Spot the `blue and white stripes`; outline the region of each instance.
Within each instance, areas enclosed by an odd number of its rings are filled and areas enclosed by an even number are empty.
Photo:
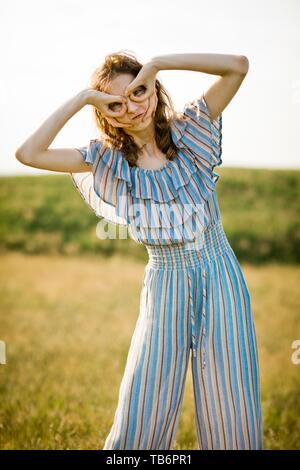
[[[191,354],[193,381],[196,414],[195,418],[199,449],[262,449],[262,418],[256,336],[248,289],[239,265],[220,223],[210,225],[202,237],[194,242],[169,246],[147,246],[149,260],[145,269],[144,284],[141,292],[140,311],[130,346],[113,424],[103,449],[171,449],[175,437],[182,404],[188,363]]]
[[[199,98],[184,107],[184,119],[171,122],[172,137],[179,150],[175,157],[159,169],[149,170],[138,167],[131,168],[119,150],[105,148],[99,140],[91,140],[89,146],[78,149],[91,168],[91,173],[70,173],[77,189],[99,218],[104,218],[113,223],[128,226],[130,235],[136,242],[145,244],[149,257],[140,298],[140,310],[130,346],[113,423],[103,449],[171,449],[176,434],[182,403],[188,365],[191,356],[195,405],[195,419],[199,449],[263,449],[261,397],[257,344],[250,294],[240,266],[224,232],[215,186],[220,176],[213,169],[222,164],[222,115],[211,121],[204,95]]]
[[[85,201],[94,211],[99,218],[103,218],[111,223],[128,226],[130,236],[139,243],[158,245],[170,245],[174,243],[191,241],[199,236],[210,223],[207,206],[214,195],[219,176],[213,169],[222,163],[222,114],[211,122],[205,99],[202,97],[186,105],[182,117],[173,119],[170,125],[172,138],[178,149],[177,154],[159,169],[145,169],[138,166],[131,167],[121,151],[115,148],[108,148],[101,140],[95,139],[91,140],[88,146],[78,148],[86,163],[90,164],[91,172],[71,173],[72,180]]]

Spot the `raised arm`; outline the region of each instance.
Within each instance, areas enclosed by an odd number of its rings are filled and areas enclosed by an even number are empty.
[[[92,166],[85,162],[81,153],[74,148],[64,148],[50,149],[48,148],[58,133],[73,115],[88,104],[96,106],[104,113],[113,117],[118,115],[124,111],[123,106],[120,112],[114,112],[109,109],[109,103],[116,102],[124,103],[124,98],[99,92],[92,89],[86,89],[81,91],[62,105],[52,114],[43,123],[15,152],[16,158],[22,163],[32,167],[61,172],[75,173],[82,172],[87,172],[92,170]]]
[[[58,133],[73,115],[81,109],[87,104],[88,90],[83,90],[60,106],[55,112],[51,114],[33,134],[16,150],[15,155],[18,160],[24,164],[32,167],[62,172],[67,172],[71,171],[82,172],[91,170],[91,166],[85,163],[80,152],[74,148],[64,148],[50,149],[48,148]]]
[[[238,90],[248,71],[249,66],[249,62],[246,56],[242,55],[219,54],[211,53],[192,53],[188,54],[175,54],[153,57],[150,62],[157,72],[160,70],[184,70],[197,71],[209,74],[221,75],[206,91],[204,95],[210,114],[212,121],[222,112],[232,99]]]

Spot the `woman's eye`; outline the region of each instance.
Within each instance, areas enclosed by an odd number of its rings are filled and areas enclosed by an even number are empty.
[[[119,110],[120,110],[122,105],[119,103],[112,103],[110,104],[109,105],[109,109],[114,112],[115,112]]]
[[[142,87],[134,91],[134,95],[139,94],[137,93],[143,94],[145,91],[146,89],[143,85]]]

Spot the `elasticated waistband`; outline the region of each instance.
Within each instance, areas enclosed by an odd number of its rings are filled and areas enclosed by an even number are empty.
[[[146,248],[149,256],[149,260],[147,266],[158,269],[183,269],[187,267],[194,267],[201,266],[205,261],[208,262],[227,250],[232,250],[223,228],[221,220],[218,223],[212,224],[202,233],[202,236],[192,241],[182,243],[178,243],[170,245],[152,245],[146,244]]]

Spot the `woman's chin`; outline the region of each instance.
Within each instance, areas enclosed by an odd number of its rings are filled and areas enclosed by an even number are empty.
[[[145,120],[142,119],[135,123],[130,123],[133,125],[127,127],[127,125],[123,127],[124,130],[130,134],[131,132],[135,132],[144,131],[144,130],[149,128],[151,130],[154,125],[154,119],[152,116],[148,116]]]

